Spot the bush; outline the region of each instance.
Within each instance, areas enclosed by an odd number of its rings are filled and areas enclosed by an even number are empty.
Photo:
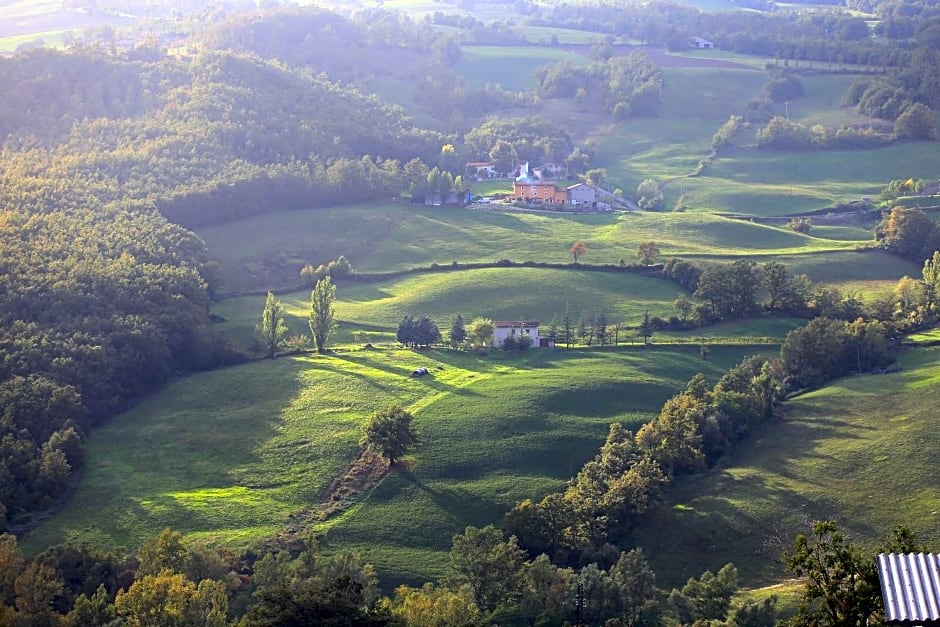
[[[792,218],[787,224],[787,228],[795,232],[803,234],[807,234],[811,231],[812,225],[810,218],[802,218]]]

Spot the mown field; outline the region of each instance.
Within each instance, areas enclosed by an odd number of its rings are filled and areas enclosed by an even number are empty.
[[[574,241],[583,240],[589,248],[581,262],[595,264],[635,263],[637,243],[656,240],[664,256],[714,256],[729,257],[763,255],[765,262],[773,257],[848,253],[867,266],[853,249],[871,243],[871,236],[862,229],[829,229],[803,236],[787,229],[703,213],[638,213],[589,215],[488,211],[482,212],[453,208],[431,208],[392,204],[278,213],[222,225],[201,228],[198,233],[207,242],[211,255],[222,263],[224,293],[281,289],[299,282],[299,270],[305,263],[320,264],[344,254],[360,272],[395,271],[433,264],[448,265],[454,262],[494,262],[500,259],[558,263],[571,261],[569,250]],[[879,264],[871,264],[872,278],[888,278]]]
[[[940,402],[940,347],[909,350],[900,360],[903,370],[897,373],[844,378],[820,390],[796,398],[784,404],[781,420],[746,442],[738,453],[707,474],[681,479],[672,486],[668,499],[636,530],[636,541],[647,550],[656,572],[669,572],[679,579],[733,560],[748,582],[770,582],[782,576],[778,558],[782,550],[791,547],[796,533],[806,533],[812,520],[834,518],[854,540],[872,547],[885,538],[892,527],[902,522],[916,531],[928,547],[939,543],[940,481],[934,471],[940,458],[940,439],[936,427],[936,408]]]
[[[498,352],[485,357],[448,351],[367,350],[324,356],[288,357],[205,373],[181,380],[94,432],[89,441],[86,473],[79,490],[62,512],[23,540],[28,551],[67,539],[109,547],[134,546],[165,526],[228,546],[247,547],[274,535],[295,511],[317,502],[325,487],[356,455],[360,423],[376,408],[395,402],[414,411],[423,442],[404,472],[395,472],[354,508],[318,526],[326,551],[353,548],[378,566],[385,582],[417,582],[442,575],[450,537],[469,524],[497,523],[514,502],[558,489],[597,450],[611,422],[622,421],[634,429],[657,413],[661,404],[699,370],[712,378],[755,349],[745,346],[715,347],[705,362],[691,346],[622,349],[618,351],[530,351],[510,360]],[[417,364],[430,368],[431,376],[415,380],[408,375]]]
[[[463,77],[469,87],[482,88],[488,83],[498,84],[511,91],[529,90],[533,85],[534,70],[546,65],[566,60],[576,65],[585,65],[590,61],[586,56],[558,48],[535,46],[488,46],[466,45],[461,47],[461,56],[454,69]]]
[[[12,53],[20,46],[40,42],[47,47],[64,47],[67,36],[80,37],[84,30],[104,25],[117,26],[128,24],[129,19],[98,12],[83,11],[76,8],[63,7],[62,3],[48,0],[6,0],[0,3],[0,53]]]

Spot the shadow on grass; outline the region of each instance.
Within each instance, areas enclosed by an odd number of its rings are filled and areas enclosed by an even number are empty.
[[[423,482],[406,467],[401,466],[394,470],[400,476],[404,484],[413,486],[425,493],[435,506],[449,517],[451,521],[461,526],[472,525],[484,525],[492,521],[492,511],[495,505],[482,498],[464,491],[445,489],[436,489]]]
[[[472,391],[466,390],[464,386],[458,386],[442,382],[435,377],[433,366],[429,370],[428,374],[416,377],[412,375],[413,370],[409,368],[396,367],[379,361],[367,360],[361,360],[350,354],[340,354],[332,355],[335,359],[357,365],[362,368],[373,368],[402,379],[408,379],[421,384],[438,392],[449,392],[460,395],[467,396],[477,395]],[[327,363],[318,363],[316,367],[331,371],[340,374],[348,375],[367,380],[379,388],[386,389],[381,380],[362,372],[358,372],[353,369],[344,369]],[[416,359],[416,368],[421,360]]]

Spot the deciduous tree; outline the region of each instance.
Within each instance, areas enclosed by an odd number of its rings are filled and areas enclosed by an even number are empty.
[[[797,626],[822,625],[835,627],[844,626],[865,626],[883,608],[874,556],[866,555],[846,539],[836,523],[830,520],[814,523],[811,537],[801,534],[797,536],[793,549],[784,555],[784,563],[788,571],[799,577],[804,577],[806,582],[802,594],[799,613],[792,623]]]
[[[932,255],[929,259],[925,260],[922,272],[922,277],[924,284],[925,303],[929,312],[935,313],[938,302],[938,295],[940,295],[940,251],[934,251]]]
[[[634,549],[628,552],[622,552],[616,564],[611,567],[608,574],[614,584],[619,596],[618,602],[620,619],[625,627],[634,627],[639,624],[644,612],[654,605],[658,594],[655,583],[655,576],[644,556],[641,549]]]
[[[786,268],[783,264],[776,262],[770,262],[763,265],[763,285],[767,293],[767,300],[765,304],[768,311],[775,311],[780,307],[790,283],[790,279]]]
[[[933,112],[926,106],[920,103],[914,103],[905,107],[894,123],[894,134],[900,138],[911,139],[930,139],[936,134],[936,128]]]
[[[417,627],[441,627],[455,625],[466,627],[483,626],[485,622],[473,596],[473,592],[469,586],[462,586],[454,590],[444,587],[436,587],[431,583],[427,583],[420,589],[401,586],[396,589],[394,598],[391,603],[391,611],[393,615],[404,620],[407,625]]]
[[[587,253],[587,247],[583,240],[579,240],[571,246],[569,251],[573,258],[575,265],[579,262],[580,257]]]
[[[272,292],[268,292],[260,324],[258,329],[268,358],[274,357],[283,339],[287,332],[287,328],[284,318],[282,304],[277,300]]]
[[[454,535],[450,555],[451,581],[457,585],[466,584],[472,589],[478,607],[487,611],[491,611],[501,604],[514,602],[520,597],[525,554],[518,546],[514,535],[505,541],[500,530],[490,525],[483,528],[467,527],[464,534]]]
[[[495,330],[495,326],[492,320],[482,317],[473,319],[467,327],[467,336],[472,344],[476,347],[485,347],[491,345]]]
[[[336,286],[332,283],[331,278],[328,276],[318,281],[311,294],[311,311],[309,317],[309,324],[315,343],[317,352],[322,354],[326,352],[328,337],[336,327],[334,303],[336,292]]]
[[[401,407],[394,405],[375,412],[364,426],[360,444],[369,448],[387,459],[392,465],[419,442],[418,432],[412,426],[413,416]]]
[[[640,242],[637,247],[637,257],[644,266],[651,266],[656,262],[660,255],[660,251],[655,241]]]
[[[176,572],[183,572],[187,551],[182,541],[182,534],[166,527],[160,534],[145,541],[138,553],[140,564],[138,570],[139,576],[155,575],[165,570]]]
[[[637,188],[637,204],[641,209],[650,210],[657,210],[662,207],[664,196],[657,182],[651,178],[647,178],[640,183]]]

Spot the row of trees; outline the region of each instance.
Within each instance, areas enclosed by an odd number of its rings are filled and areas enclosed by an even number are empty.
[[[97,625],[165,625],[217,627],[238,623],[247,627],[318,624],[393,625],[464,625],[470,627],[513,622],[558,624],[576,620],[589,625],[600,625],[612,619],[624,625],[656,624],[672,615],[687,624],[696,619],[725,620],[738,585],[736,569],[729,564],[715,574],[707,572],[668,594],[661,593],[642,550],[611,552],[603,564],[591,564],[577,570],[555,566],[544,555],[529,560],[512,537],[507,540],[497,528],[491,526],[480,528],[470,527],[453,538],[447,577],[416,589],[400,585],[391,596],[383,596],[373,567],[347,551],[328,558],[320,555],[315,538],[308,536],[300,552],[274,551],[260,558],[216,551],[197,543],[185,544],[178,532],[167,530],[144,543],[137,556],[129,558],[71,546],[55,547],[28,561],[19,554],[13,536],[0,536],[0,562],[4,567],[0,588],[0,616],[5,624],[22,625],[57,624],[86,627]],[[748,609],[738,609],[738,616],[747,616]]]
[[[530,559],[515,538],[491,526],[469,528],[453,537],[446,577],[418,588],[399,586],[391,596],[383,596],[373,567],[346,551],[328,558],[320,555],[315,538],[308,535],[300,552],[273,551],[260,557],[213,550],[198,542],[184,543],[180,534],[169,529],[146,541],[135,557],[115,555],[85,547],[55,546],[28,560],[19,553],[14,536],[0,535],[0,619],[10,625],[166,625],[214,627],[236,624],[254,627],[310,624],[401,625],[463,625],[469,627],[503,624],[663,625],[722,624],[731,627],[765,627],[777,623],[776,597],[742,603],[731,613],[732,598],[738,591],[738,573],[732,563],[689,579],[681,588],[661,589],[641,549],[621,551],[609,546],[599,560],[576,568],[554,565],[545,554]],[[899,526],[875,552],[852,544],[833,521],[816,522],[809,533],[797,535],[793,548],[782,557],[787,570],[805,579],[797,613],[786,623],[792,626],[872,624],[884,615],[874,557],[877,552],[915,552],[925,550],[909,530]]]
[[[427,347],[431,345],[441,343],[442,335],[438,326],[429,316],[423,315],[416,319],[411,315],[406,315],[399,324],[396,334],[396,341],[405,346],[417,347],[422,346]],[[454,343],[455,339],[452,332],[451,342]]]
[[[758,129],[755,136],[758,148],[789,150],[862,148],[872,148],[890,143],[896,138],[870,128],[860,128],[848,126],[842,126],[836,129],[817,124],[811,126],[801,122],[789,120],[783,117],[775,116],[764,126]]]
[[[326,353],[328,346],[328,340],[336,327],[335,306],[336,287],[329,275],[318,281],[311,293],[311,303],[308,323],[313,341],[318,353]],[[302,348],[305,343],[304,339],[296,340],[287,338],[288,329],[283,306],[273,293],[268,292],[261,319],[256,329],[257,336],[262,346],[265,357],[274,358],[287,340],[292,347]]]

